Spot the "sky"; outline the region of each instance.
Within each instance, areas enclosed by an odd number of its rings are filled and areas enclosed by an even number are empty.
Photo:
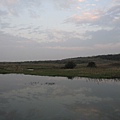
[[[67,58],[99,55],[108,54],[115,54],[120,53],[120,0],[0,0],[0,62],[7,61],[22,61],[45,60],[57,60]]]

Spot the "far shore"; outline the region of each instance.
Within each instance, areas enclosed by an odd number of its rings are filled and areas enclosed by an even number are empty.
[[[120,67],[118,66],[102,64],[98,64],[96,68],[89,68],[88,69],[87,64],[77,64],[77,66],[73,69],[65,69],[63,68],[64,64],[50,63],[33,64],[30,63],[26,64],[21,64],[15,63],[13,64],[0,64],[0,74],[8,74],[12,73],[21,74],[33,75],[48,76],[61,76],[70,78],[75,77],[80,77],[95,78],[102,79],[102,78],[107,79],[111,79],[118,78],[119,80],[120,76]]]

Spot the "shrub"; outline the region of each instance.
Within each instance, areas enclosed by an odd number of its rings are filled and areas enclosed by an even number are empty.
[[[72,69],[76,67],[76,65],[73,61],[69,61],[65,64],[65,68],[68,69]]]
[[[89,62],[87,66],[88,67],[96,67],[96,63],[94,62]]]

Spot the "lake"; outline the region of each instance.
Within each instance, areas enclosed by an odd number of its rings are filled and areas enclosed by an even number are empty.
[[[120,118],[120,79],[97,79],[81,78],[77,77],[72,79],[69,79],[65,77],[51,77],[37,76],[18,74],[6,74],[4,75],[0,74],[0,120],[119,120]]]

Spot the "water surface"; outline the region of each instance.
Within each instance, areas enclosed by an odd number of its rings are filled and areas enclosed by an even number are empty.
[[[105,79],[98,79],[78,78],[70,79],[63,77],[50,77],[38,76],[10,74],[8,75],[0,75],[0,120],[119,120],[120,116],[120,80],[110,79],[109,80]]]

